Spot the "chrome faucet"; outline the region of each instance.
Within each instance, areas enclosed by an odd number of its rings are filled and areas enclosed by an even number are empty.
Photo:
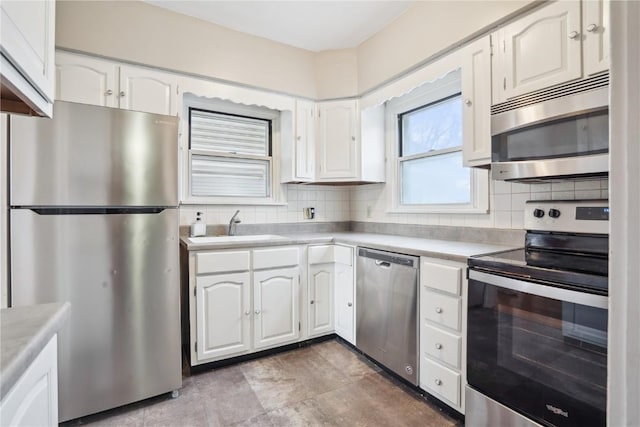
[[[235,225],[242,222],[241,221],[240,219],[236,219],[240,211],[241,210],[237,210],[230,220],[228,230],[228,235],[232,237],[235,233],[236,229]]]

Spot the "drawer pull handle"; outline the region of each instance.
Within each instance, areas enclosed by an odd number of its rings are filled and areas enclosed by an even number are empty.
[[[310,304],[313,305],[314,304],[314,300],[310,300]]]
[[[258,309],[256,309],[255,312],[256,315],[259,315],[260,314],[260,310]]]
[[[349,307],[351,307],[353,304],[350,302],[348,302],[347,305]]]
[[[438,343],[435,344],[436,349],[441,349],[443,348],[442,344]]]
[[[250,310],[247,310],[243,313],[248,316],[251,314]]]
[[[442,385],[442,381],[439,379],[435,379],[435,384],[439,386]]]
[[[435,309],[436,313],[442,313],[443,311],[441,307],[436,307]]]

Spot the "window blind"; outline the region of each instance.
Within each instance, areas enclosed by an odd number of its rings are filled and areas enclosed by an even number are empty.
[[[191,110],[190,130],[191,134],[191,149],[256,156],[269,156],[270,121],[262,119],[249,118],[196,110]]]
[[[191,174],[192,195],[197,196],[248,197],[269,197],[270,167],[270,160],[241,159],[211,156],[192,155]]]

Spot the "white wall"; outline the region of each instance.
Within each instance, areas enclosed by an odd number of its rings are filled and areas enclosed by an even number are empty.
[[[391,183],[352,187],[351,192],[351,220],[355,221],[431,225],[481,227],[512,229],[523,229],[524,207],[527,200],[595,199],[608,198],[608,180],[594,180],[593,181],[553,183],[547,184],[530,184],[510,183],[502,181],[492,181],[490,187],[490,212],[486,214],[440,214],[386,213],[391,206],[389,190]],[[367,216],[370,211],[371,217]]]
[[[0,308],[7,307],[8,303],[8,246],[7,211],[8,207],[7,192],[7,148],[8,144],[7,137],[7,114],[0,114]]]

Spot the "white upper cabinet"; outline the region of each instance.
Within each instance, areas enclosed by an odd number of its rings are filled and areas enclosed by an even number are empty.
[[[120,76],[119,92],[120,108],[131,110],[148,112],[169,115],[173,115],[177,114],[177,80],[173,76],[166,73],[158,72],[138,67],[122,65],[120,68]]]
[[[2,78],[2,111],[19,112],[34,112],[39,115],[51,117],[54,92],[55,1],[51,0],[28,1],[4,0],[0,3],[0,71]],[[9,93],[14,96],[4,96]]]
[[[319,136],[318,159],[317,181],[357,180],[358,176],[358,167],[359,145],[357,111],[357,101],[353,100],[342,101],[324,102],[318,104],[319,116]]]
[[[584,62],[584,71],[586,76],[598,73],[609,69],[610,61],[610,33],[609,0],[591,0],[583,2],[583,18]]]
[[[463,48],[462,56],[461,85],[463,104],[463,164],[468,167],[489,165],[491,161],[491,144],[490,121],[491,95],[491,52],[490,37],[488,36]]]
[[[581,24],[580,1],[556,1],[512,23],[498,32],[497,58],[501,57],[504,61],[495,68],[497,78],[502,73],[502,81],[494,82],[501,90],[501,101],[530,92],[577,79],[582,76],[581,63]]]
[[[316,116],[315,103],[308,101],[297,100],[296,103],[295,147],[294,145],[295,157],[295,177],[300,180],[309,181],[314,178],[316,125],[315,116]]]
[[[140,67],[130,66],[91,57],[63,52],[58,52],[56,56],[56,69],[57,79],[56,96],[57,100],[74,102],[111,107],[168,115],[176,115],[178,107],[178,78],[171,74]]]
[[[56,100],[111,107],[118,107],[117,84],[118,66],[113,62],[62,52],[56,52]]]
[[[495,32],[492,36],[493,52],[492,62],[493,86],[493,105],[521,95],[575,80],[608,70],[609,66],[609,0],[588,0],[580,2],[576,0],[552,2]]]

